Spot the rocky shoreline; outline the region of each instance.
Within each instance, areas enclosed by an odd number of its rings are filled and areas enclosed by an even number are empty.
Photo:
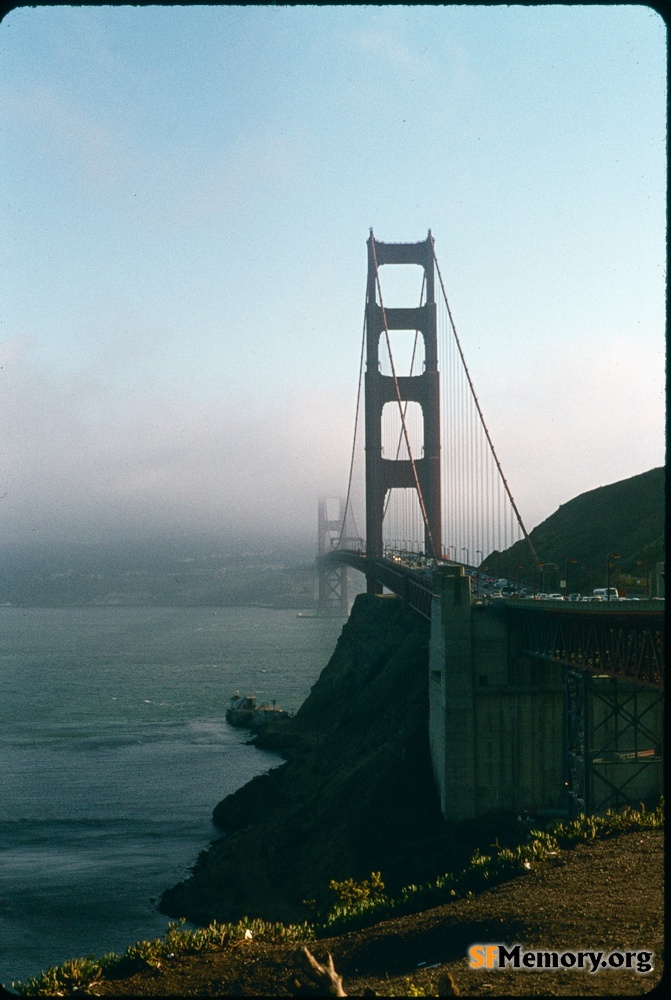
[[[433,784],[428,741],[428,623],[394,597],[359,595],[330,660],[295,718],[270,727],[256,739],[257,745],[283,753],[286,763],[258,777],[215,806],[213,819],[226,835],[201,854],[189,879],[162,894],[161,911],[172,917],[185,916],[196,923],[237,919],[244,915],[291,922],[310,915],[303,900],[321,900],[331,879],[366,878],[372,870],[382,869],[390,886],[421,880],[443,865],[449,838]]]
[[[201,924],[251,917],[291,923],[313,918],[315,910],[333,903],[328,888],[330,880],[366,879],[377,870],[392,894],[408,884],[424,882],[436,874],[463,868],[476,847],[488,848],[495,836],[501,844],[520,840],[518,818],[504,815],[457,825],[444,822],[433,780],[428,737],[428,669],[429,623],[393,596],[377,597],[363,594],[358,597],[331,658],[295,718],[265,728],[253,742],[281,754],[286,762],[247,784],[215,806],[212,818],[225,835],[201,853],[188,879],[163,893],[159,907],[164,914]]]

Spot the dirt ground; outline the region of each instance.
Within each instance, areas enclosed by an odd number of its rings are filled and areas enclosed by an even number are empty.
[[[663,831],[646,831],[580,845],[534,865],[528,873],[468,899],[316,943],[311,950],[321,962],[330,951],[347,995],[362,995],[367,988],[382,996],[437,995],[439,975],[448,970],[461,996],[630,996],[648,993],[661,982],[664,935]],[[102,982],[90,987],[88,995],[111,996],[270,996],[317,995],[315,989],[306,990],[293,958],[297,945],[273,945],[251,940],[230,948],[166,960],[160,970],[145,970],[129,979]],[[644,976],[632,969],[600,969],[595,973],[577,969],[471,969],[465,954],[472,943],[522,945],[524,950],[587,951],[654,951],[654,970]]]

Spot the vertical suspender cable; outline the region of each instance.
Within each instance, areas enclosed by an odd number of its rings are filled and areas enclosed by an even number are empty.
[[[464,540],[464,533],[466,509],[466,502],[465,498],[466,488],[466,470],[465,465],[466,443],[465,426],[466,398],[464,390],[463,373],[460,372],[459,385],[460,410],[459,427],[460,470],[459,479],[460,501],[459,535],[458,540],[458,550],[457,559],[459,560],[461,556],[461,550]]]
[[[469,491],[470,495],[469,510],[469,530],[467,543],[468,547],[468,555],[474,552],[474,527],[476,506],[475,491],[475,472],[474,449],[474,443],[475,423],[473,419],[473,408],[469,405]]]
[[[472,396],[482,425],[503,486],[513,508],[519,525],[522,531],[535,563],[539,561],[533,545],[524,525],[520,514],[505,477],[488,430],[466,363],[448,302],[442,277],[434,249],[434,259],[450,322],[454,337]]]
[[[350,501],[357,435],[360,406],[361,389],[363,378],[363,366],[365,349],[366,331],[366,321],[364,312],[364,318],[360,359],[359,375],[355,418],[352,451],[351,455],[348,485],[343,519],[337,544],[338,549],[342,542],[347,516]],[[353,514],[351,519],[354,521]]]

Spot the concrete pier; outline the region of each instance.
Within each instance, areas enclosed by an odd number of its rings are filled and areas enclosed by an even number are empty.
[[[628,800],[647,800],[662,792],[661,738],[661,693],[643,689],[625,681],[585,679],[578,737],[567,728],[567,666],[523,654],[522,634],[502,599],[485,604],[471,599],[470,579],[460,566],[444,566],[435,571],[431,615],[431,638],[429,668],[429,733],[434,774],[444,817],[449,820],[471,819],[493,811],[569,812],[569,781],[573,779],[574,797],[588,813]],[[575,781],[576,745],[580,746],[583,788],[575,793]],[[608,688],[609,702],[600,693]]]

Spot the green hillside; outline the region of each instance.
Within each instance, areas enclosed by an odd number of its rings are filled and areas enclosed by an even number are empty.
[[[665,543],[665,467],[659,467],[634,477],[584,493],[563,505],[529,534],[542,567],[542,582],[539,568],[536,572],[536,590],[558,591],[560,581],[567,573],[569,590],[585,593],[596,587],[605,586],[607,581],[607,560],[610,554],[618,554],[620,559],[611,559],[611,585],[616,583],[633,596],[644,596],[645,584],[635,582],[643,579],[647,569],[654,579],[656,563],[664,561]],[[533,579],[533,561],[527,542],[523,539],[504,552],[492,552],[482,566],[498,576],[519,580],[530,586]]]

